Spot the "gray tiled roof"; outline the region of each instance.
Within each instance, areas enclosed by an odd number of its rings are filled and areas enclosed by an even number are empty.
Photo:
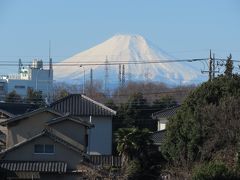
[[[24,114],[24,113],[32,111],[39,108],[39,106],[34,104],[18,103],[10,103],[4,102],[2,103],[1,101],[0,105],[0,109],[5,111],[13,115],[17,115]]]
[[[166,109],[165,109],[161,111],[156,112],[152,114],[152,118],[154,119],[163,118],[167,118],[172,116],[176,114],[177,111],[180,107],[180,105],[173,107]]]
[[[14,171],[19,171],[36,172],[52,172],[65,173],[67,169],[67,164],[66,162],[58,161],[9,161],[3,160],[1,161],[0,162],[0,167],[3,172],[3,170]]]
[[[159,145],[163,143],[165,136],[166,130],[160,130],[162,131],[157,131],[153,133],[152,134],[152,141],[153,139],[154,144]]]
[[[50,105],[51,108],[55,110],[64,114],[69,113],[70,115],[77,116],[91,116],[89,115],[96,116],[111,116],[116,115],[116,111],[113,110],[98,102],[97,102],[90,98],[84,95],[78,94],[72,94],[55,102]]]

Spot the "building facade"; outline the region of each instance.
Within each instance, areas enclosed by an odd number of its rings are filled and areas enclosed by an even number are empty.
[[[1,75],[0,78],[0,99],[4,100],[5,95],[13,91],[16,91],[16,93],[23,97],[26,97],[28,89],[30,88],[34,90],[35,91],[40,91],[45,99],[45,97],[49,97],[48,98],[52,97],[52,94],[51,94],[53,86],[53,72],[51,58],[49,64],[49,69],[44,69],[43,66],[43,61],[41,60],[33,60],[32,64],[27,67],[24,67],[21,62],[20,60],[19,63],[19,67],[18,74],[6,75]]]
[[[69,114],[76,118],[82,118],[85,122],[89,122],[93,124],[94,128],[89,129],[88,136],[88,148],[87,152],[91,155],[112,155],[112,118],[116,115],[116,111],[115,111],[96,101],[84,95],[80,94],[72,94],[52,103],[50,106],[53,110],[63,114]]]
[[[0,123],[2,126],[6,126],[7,132],[6,149],[0,152],[0,177],[8,177],[5,179],[29,179],[21,176],[22,174],[30,176],[30,179],[82,179],[82,174],[84,167],[84,159],[90,159],[87,154],[88,136],[88,129],[92,128],[92,124],[81,119],[73,117],[67,114],[61,114],[48,108],[40,108],[33,111],[25,113],[21,115],[12,117]]]

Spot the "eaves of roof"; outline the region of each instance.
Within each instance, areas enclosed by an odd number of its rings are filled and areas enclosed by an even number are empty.
[[[176,106],[169,108],[156,112],[152,114],[152,118],[154,119],[163,118],[171,117],[171,116],[175,115],[175,114],[180,107],[180,105]]]
[[[43,107],[45,108],[40,108],[36,110],[20,115],[14,117],[6,120],[6,121],[1,122],[0,125],[5,126],[11,123],[21,120],[25,118],[30,117],[34,115],[45,111],[50,112],[57,115],[62,116],[62,114],[53,110],[49,108]]]
[[[94,125],[92,123],[82,120],[78,118],[77,120],[76,118],[69,116],[71,115],[66,115],[62,117],[58,117],[53,119],[46,122],[47,125],[51,125],[54,124],[59,123],[65,120],[69,120],[77,123],[88,127],[89,128],[94,127]]]
[[[104,105],[103,104],[96,101],[84,95],[82,95],[82,97],[91,102],[97,105],[110,112],[114,115],[116,115],[116,111],[113,110]]]
[[[50,173],[48,172],[57,173],[66,173],[67,169],[67,163],[62,161],[23,161],[5,160],[1,160],[0,163],[0,167],[2,172],[6,171],[23,172],[39,172]]]

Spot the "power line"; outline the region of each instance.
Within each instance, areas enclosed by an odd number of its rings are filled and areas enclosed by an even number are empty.
[[[136,61],[116,61],[105,63],[107,62],[101,62],[93,61],[89,63],[89,61],[87,62],[85,61],[84,63],[83,61],[79,62],[62,62],[56,63],[58,62],[52,63],[54,67],[61,66],[83,66],[102,66],[102,65],[106,66],[106,64],[109,65],[113,66],[121,64],[129,65],[133,64],[133,65],[152,64],[165,64],[172,63],[187,62],[191,63],[196,62],[200,62],[205,61],[210,59],[208,58],[200,58],[196,59],[183,59],[161,60]],[[3,66],[18,66],[18,63],[14,62],[4,61],[0,61],[0,65]],[[217,58],[214,59],[217,61],[227,61],[227,59]],[[31,62],[27,63],[27,62],[21,64],[27,66],[31,64]],[[43,66],[49,66],[49,64],[48,63],[44,63]],[[234,62],[240,62],[240,60],[231,60]]]
[[[162,60],[151,60],[145,61],[147,60],[139,61],[116,61],[108,62],[107,65],[118,65],[122,63],[123,64],[136,64],[134,65],[141,64],[158,64],[183,62],[197,62],[209,60],[209,58],[199,58],[197,59],[180,59]],[[107,62],[102,62],[92,61],[90,64],[89,61],[82,61],[80,62],[56,62],[52,64],[55,66],[78,66],[80,65],[85,66],[104,65],[105,67],[106,63]],[[4,61],[0,61],[0,65],[3,66],[16,66],[19,64],[15,62]],[[227,61],[227,59],[217,58],[214,60]],[[33,62],[25,62],[21,64],[28,65],[29,65]],[[49,66],[49,64],[47,63],[43,63],[43,66]],[[233,60],[235,59],[231,60],[235,62],[240,62],[240,60]]]
[[[200,59],[183,59],[159,60],[148,60],[136,61],[132,60],[128,61],[116,61],[108,62],[107,65],[118,65],[122,63],[123,64],[157,64],[168,63],[185,62],[190,62],[203,61],[207,60],[207,58],[204,58]],[[80,61],[82,62],[65,62],[53,63],[54,66],[77,66],[81,65],[84,66],[101,65],[106,65],[106,60],[105,62],[101,62],[93,61],[89,63],[89,61],[83,62],[85,61]],[[4,61],[0,61],[0,65],[11,66],[15,66],[19,64],[15,62]],[[28,65],[32,63],[33,62],[26,62],[23,64]],[[48,64],[46,63],[42,64],[45,66],[48,66]]]

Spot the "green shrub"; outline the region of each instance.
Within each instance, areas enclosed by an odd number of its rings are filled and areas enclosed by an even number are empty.
[[[236,177],[233,172],[228,169],[224,164],[225,163],[219,162],[210,162],[205,164],[204,164],[200,166],[195,167],[193,171],[192,179],[195,180],[215,180],[236,179],[240,179]]]
[[[127,177],[128,180],[140,179],[142,170],[141,167],[141,165],[139,161],[137,160],[133,160],[129,162],[125,171],[125,172],[124,176]]]

